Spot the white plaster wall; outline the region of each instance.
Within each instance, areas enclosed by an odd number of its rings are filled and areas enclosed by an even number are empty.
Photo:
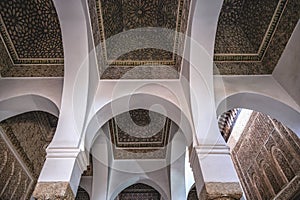
[[[170,177],[170,181],[171,199],[174,200],[181,200],[186,198],[185,182],[185,156],[186,144],[184,136],[181,132],[182,131],[178,131],[175,135],[171,143],[171,152]]]
[[[265,96],[283,103],[290,107],[299,112],[300,110],[300,106],[296,104],[296,103],[291,97],[271,75],[249,76],[223,76],[215,75],[214,78],[215,86],[216,106],[218,109],[218,114],[222,113],[219,111],[227,111],[226,108],[220,108],[220,103],[229,96],[240,93],[249,93],[261,95]],[[249,105],[254,103],[249,101]]]
[[[93,166],[93,177],[92,190],[91,199],[94,200],[103,200],[108,198],[107,193],[108,186],[109,182],[109,166],[110,168],[109,157],[109,147],[107,146],[111,144],[107,141],[107,137],[102,134],[97,137],[97,138],[94,144],[91,152],[92,156]]]
[[[195,183],[195,181],[192,169],[189,162],[190,158],[189,157],[189,152],[187,147],[186,151],[185,160],[185,187],[186,199],[190,191]]]
[[[90,198],[93,199],[91,198],[92,196],[92,187],[93,177],[91,176],[82,176],[80,181],[80,185],[79,183],[80,187],[81,187],[88,193]]]
[[[61,98],[63,79],[61,78],[47,78],[43,79],[39,78],[5,78],[0,80],[0,121],[16,115],[30,111],[44,111],[52,114],[58,117],[59,113]]]
[[[215,76],[215,90],[217,113],[220,114],[224,112],[233,108],[245,108],[261,112],[271,116],[280,121],[284,124],[290,128],[299,136],[300,134],[300,107],[278,83],[272,76],[266,76]]]
[[[213,81],[213,53],[215,36],[219,14],[222,4],[222,0],[207,1],[201,0],[191,2],[194,4],[194,12],[191,26],[191,35],[190,66],[190,83],[191,103],[191,107],[194,125],[197,135],[198,143],[208,143],[215,144],[219,139],[219,133],[216,119],[214,102]]]
[[[57,78],[1,78],[0,81],[0,102],[14,97],[29,95],[33,95],[40,96],[46,98],[50,100],[60,109],[62,91],[63,83],[63,78],[59,77]]]
[[[38,180],[40,182],[54,182],[61,181],[70,182],[71,188],[76,195],[82,172],[86,169],[88,161],[84,152],[80,150],[80,141],[85,121],[88,94],[89,72],[88,47],[87,18],[86,5],[84,1],[78,0],[54,0],[53,2],[57,12],[61,28],[64,51],[64,79],[59,118],[56,131],[52,141],[47,148],[47,157]]]
[[[192,134],[192,128],[190,115],[188,106],[186,101],[179,81],[158,81],[100,81],[97,94],[94,102],[92,111],[89,118],[89,123],[85,131],[89,133],[85,139],[85,145],[88,150],[90,147],[97,131],[101,126],[114,116],[133,109],[142,108],[151,110],[167,116],[181,128],[186,136],[188,142],[191,142]]]
[[[62,34],[62,38],[64,50],[64,81],[61,105],[61,111],[56,132],[52,141],[47,150],[63,147],[67,147],[71,148],[78,147],[83,129],[86,113],[88,90],[89,71],[88,52],[88,40],[87,25],[86,8],[81,0],[66,0],[62,1],[58,0],[53,0],[57,12],[60,23]]]
[[[274,70],[272,75],[289,94],[295,101],[299,106],[300,104],[300,50],[300,20],[299,20],[291,37],[275,69]]]
[[[168,169],[167,168],[163,168],[159,170],[146,173],[140,173],[142,169],[138,167],[133,164],[132,166],[130,161],[115,161],[113,164],[113,168],[110,172],[110,176],[108,194],[108,200],[112,200],[124,189],[135,183],[143,183],[148,185],[152,187],[158,191],[160,193],[164,200],[168,200],[171,199],[170,194],[170,187],[169,182]],[[128,173],[127,170],[123,171],[118,171],[113,169],[118,165],[117,169],[118,168],[122,166],[129,165],[134,169],[136,169],[136,173]]]

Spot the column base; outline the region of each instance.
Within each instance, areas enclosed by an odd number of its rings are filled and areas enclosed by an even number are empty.
[[[209,183],[205,183],[199,195],[200,198],[198,199],[205,200],[239,200],[242,196],[242,191],[241,191],[239,183],[233,182],[234,183],[224,182],[225,183],[219,182],[207,182]]]
[[[38,182],[33,193],[33,197],[38,200],[55,200],[59,199],[64,200],[74,200],[75,198],[75,196],[68,182]]]

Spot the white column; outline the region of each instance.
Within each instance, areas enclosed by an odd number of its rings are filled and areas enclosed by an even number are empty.
[[[170,176],[171,196],[172,200],[179,200],[186,199],[185,174],[185,158],[186,144],[184,134],[179,131],[175,134],[175,135],[172,140],[171,147],[170,171]]]
[[[228,199],[238,199],[242,196],[238,178],[231,160],[228,149],[220,134],[217,123],[213,82],[213,61],[215,37],[218,21],[219,14],[222,6],[222,0],[214,0],[212,1],[202,0],[193,1],[194,10],[193,17],[191,24],[191,40],[190,63],[190,74],[191,108],[196,135],[193,147],[190,148],[191,153],[190,161],[193,171],[198,195],[200,199],[216,199],[225,197]]]
[[[51,183],[56,183],[60,182],[68,184],[74,195],[76,194],[78,187],[80,181],[81,175],[86,168],[86,164],[87,162],[85,153],[79,150],[67,149],[62,149],[61,151],[57,150],[56,152],[52,151],[47,153],[47,157],[37,183],[46,183],[47,187],[51,187]],[[48,191],[51,193],[53,191]]]
[[[47,157],[41,173],[39,177],[37,186],[34,195],[39,199],[44,198],[43,193],[48,193],[51,199],[57,196],[66,199],[71,199],[75,196],[83,170],[85,170],[88,163],[83,149],[80,148],[81,139],[83,135],[87,112],[89,93],[89,59],[88,33],[87,28],[89,25],[89,17],[87,16],[87,6],[84,1],[78,0],[54,0],[54,4],[57,12],[61,28],[64,51],[64,81],[61,104],[59,119],[57,129],[53,139],[47,149]],[[65,192],[61,189],[64,188]]]
[[[106,136],[102,135],[95,140],[94,145],[92,149],[93,163],[93,174],[92,193],[91,200],[99,200],[103,199],[103,200],[107,199],[108,179],[109,181],[108,173],[109,175],[109,154],[107,140]]]
[[[200,199],[205,199],[218,198],[225,197],[229,199],[240,199],[242,195],[242,191],[239,182],[239,180],[236,173],[230,156],[229,149],[226,145],[222,144],[218,144],[213,146],[209,145],[202,144],[193,148],[191,154],[190,162],[193,169],[196,185],[198,195]]]

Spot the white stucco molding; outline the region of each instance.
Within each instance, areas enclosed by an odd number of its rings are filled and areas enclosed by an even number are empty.
[[[81,177],[81,175],[86,168],[87,159],[86,154],[79,149],[71,149],[65,148],[67,149],[58,149],[52,150],[47,149],[47,156],[42,170],[38,179],[38,182],[48,182],[46,183],[55,182],[66,182],[70,183],[71,188],[74,194],[76,194]]]
[[[192,149],[190,160],[191,165],[195,179],[196,188],[197,190],[197,194],[200,195],[206,184],[217,184],[221,183],[226,185],[226,183],[239,185],[239,180],[230,156],[229,149],[226,145],[202,145]],[[226,194],[226,191],[219,191],[224,195],[232,195],[230,194]],[[242,190],[237,187],[236,189],[241,193]]]

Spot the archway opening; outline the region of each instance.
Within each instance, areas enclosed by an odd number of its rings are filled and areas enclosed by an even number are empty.
[[[75,199],[76,200],[90,200],[90,196],[89,195],[85,189],[79,186],[77,192]]]
[[[199,200],[197,194],[196,186],[194,185],[190,190],[187,197],[187,200]]]
[[[113,200],[125,200],[129,199],[134,200],[142,199],[161,200],[161,194],[156,190],[152,187],[148,185],[141,183],[136,183],[138,184],[134,184],[128,187],[118,194],[118,196]]]

